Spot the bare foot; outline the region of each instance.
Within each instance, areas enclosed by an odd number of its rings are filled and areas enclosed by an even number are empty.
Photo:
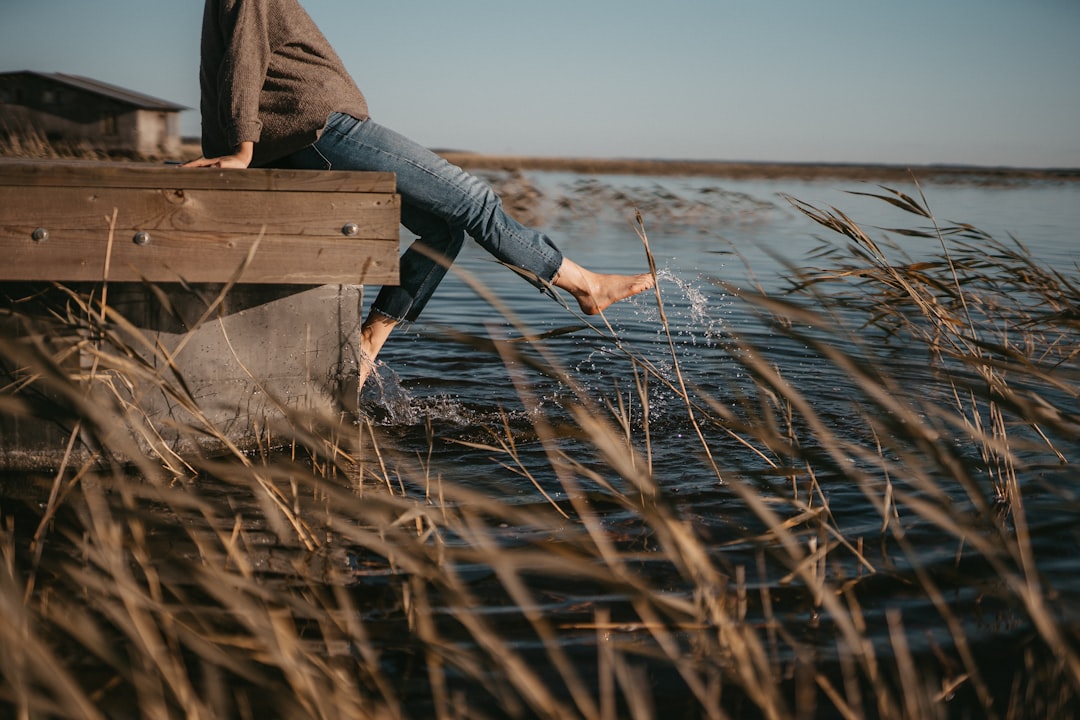
[[[358,385],[357,392],[363,388],[365,382],[374,370],[376,357],[398,322],[377,312],[372,312],[362,325],[360,341],[360,356],[358,360]]]
[[[565,290],[575,297],[583,313],[587,315],[594,315],[600,313],[613,303],[652,288],[655,283],[653,276],[649,273],[630,275],[595,273],[565,258],[552,284]]]

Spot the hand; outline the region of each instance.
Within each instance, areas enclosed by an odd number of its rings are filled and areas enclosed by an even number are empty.
[[[235,168],[240,169],[247,168],[252,160],[254,143],[249,141],[241,142],[239,149],[232,154],[213,158],[202,157],[182,164],[181,167]]]

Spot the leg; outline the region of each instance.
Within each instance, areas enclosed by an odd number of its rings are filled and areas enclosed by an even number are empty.
[[[534,276],[536,286],[542,287],[554,278],[562,262],[562,254],[549,238],[537,230],[523,226],[506,214],[498,197],[487,184],[412,141],[370,120],[362,122],[340,114],[334,114],[314,147],[333,168],[393,172],[397,179],[397,188],[404,204],[442,220],[453,228],[460,228],[495,257],[508,265],[525,270],[527,276]]]
[[[369,120],[362,123],[346,116],[335,116],[317,145],[336,168],[343,163],[361,169],[395,172],[403,200],[418,210],[442,219],[454,228],[462,228],[491,254],[508,265],[523,269],[539,288],[549,283],[572,293],[584,313],[592,315],[601,312],[610,304],[652,287],[653,278],[648,274],[626,276],[594,273],[565,258],[549,238],[537,230],[523,226],[505,213],[500,200],[488,185],[413,142]],[[429,292],[415,298],[421,308],[429,296]],[[410,319],[419,314],[417,308]]]
[[[361,328],[361,354],[359,374],[360,388],[373,368],[377,355],[399,321],[416,319],[460,251],[466,236],[463,230],[453,228],[444,221],[409,205],[403,205],[402,210],[402,224],[419,237],[401,257],[399,286],[383,286],[372,305],[371,309]]]
[[[372,310],[362,325],[360,343],[360,357],[358,365],[357,392],[363,387],[366,380],[374,370],[376,357],[397,324],[397,320]]]
[[[399,284],[395,286],[384,286],[372,306],[373,310],[396,320],[415,320],[419,315],[461,250],[466,237],[464,230],[453,227],[445,221],[404,201],[401,211],[401,223],[418,238],[402,255],[399,268]]]
[[[394,172],[403,202],[402,221],[422,239],[402,257],[402,285],[383,288],[363,326],[361,344],[366,357],[362,359],[361,382],[367,377],[373,361],[398,321],[416,319],[460,249],[465,232],[504,264],[523,270],[523,275],[540,289],[552,284],[573,294],[584,314],[598,314],[612,303],[653,287],[652,275],[610,275],[594,273],[565,258],[552,241],[540,231],[521,225],[503,210],[500,199],[487,184],[412,141],[369,120],[363,122],[336,112],[329,120],[320,139],[308,150],[325,163],[324,168]],[[445,262],[431,262],[419,248],[434,249]]]
[[[463,246],[466,234],[463,229],[453,227],[445,220],[420,208],[408,201],[409,194],[403,193],[405,197],[401,210],[402,224],[419,238],[403,253],[400,263],[398,285],[383,287],[372,304],[370,311],[361,328],[360,351],[358,370],[359,389],[373,370],[377,356],[396,325],[403,320],[416,320]],[[358,159],[329,151],[323,152],[317,145],[304,149],[276,163],[280,167],[298,169],[363,168]]]

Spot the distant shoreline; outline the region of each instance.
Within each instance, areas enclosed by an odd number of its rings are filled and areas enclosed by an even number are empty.
[[[573,172],[583,174],[611,174],[710,177],[734,179],[834,179],[880,181],[910,181],[913,176],[920,181],[963,182],[990,184],[1035,181],[1080,182],[1080,168],[1027,168],[939,165],[908,166],[879,164],[835,163],[799,163],[598,158],[546,157],[507,155],[493,155],[447,150],[436,150],[437,154],[468,170]]]

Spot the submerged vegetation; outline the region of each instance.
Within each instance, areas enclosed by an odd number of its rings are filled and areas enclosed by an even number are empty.
[[[590,331],[615,347],[634,384],[602,396],[580,385],[540,337],[527,344],[461,336],[457,340],[505,361],[528,419],[488,426],[485,436],[443,441],[429,419],[424,448],[373,422],[291,412],[256,447],[211,457],[177,457],[165,442],[124,431],[134,415],[111,388],[155,377],[138,358],[155,344],[133,348],[105,297],[72,293],[58,332],[0,338],[0,359],[8,372],[0,412],[17,420],[46,412],[30,395],[51,397],[46,411],[94,453],[54,474],[7,478],[0,535],[0,703],[18,717],[584,717],[999,717],[1066,717],[1080,700],[1080,628],[1053,554],[1078,555],[1075,453],[1080,451],[1080,291],[1077,268],[1042,268],[1017,242],[1003,243],[968,225],[938,224],[923,198],[884,188],[874,195],[914,215],[925,227],[887,231],[938,241],[941,252],[914,260],[838,211],[789,201],[832,234],[814,257],[820,268],[791,267],[787,293],[738,289],[736,302],[767,324],[776,343],[733,334],[723,340],[737,372],[721,395],[681,370],[675,348],[662,368],[601,323]],[[729,517],[697,518],[679,489],[653,472],[654,457],[667,429],[653,426],[650,407],[659,392],[679,400],[682,431],[697,438],[697,454],[683,460],[709,476],[732,510]],[[832,396],[812,397],[785,371],[783,339],[835,376]],[[442,466],[432,448],[449,441],[491,459],[488,469]],[[532,480],[538,489],[528,502],[486,491],[476,475]],[[1062,522],[1051,538],[1032,539],[1031,518],[1051,507]],[[534,381],[543,376],[564,386],[560,404],[539,401]],[[548,465],[534,468],[519,449],[541,442]],[[186,403],[184,383],[156,376],[162,391]],[[176,431],[204,437],[220,431],[196,420]],[[663,283],[655,291],[659,318],[666,328]],[[34,323],[9,304],[6,321]],[[87,357],[73,374],[69,358]]]

